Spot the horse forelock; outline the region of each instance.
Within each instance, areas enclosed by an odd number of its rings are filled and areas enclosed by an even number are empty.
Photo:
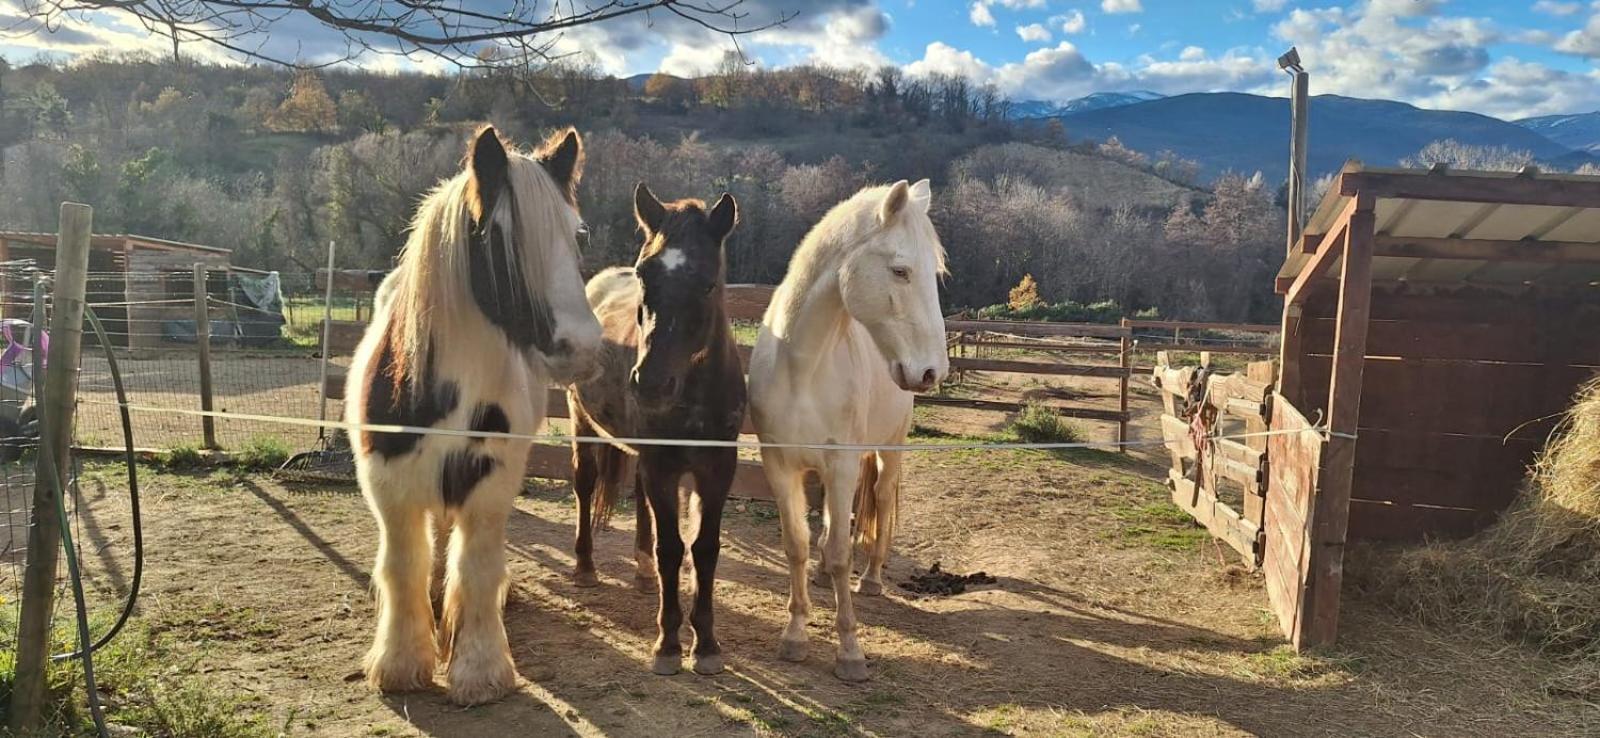
[[[508,287],[531,298],[534,305],[544,305],[538,296],[555,249],[572,249],[577,217],[565,194],[539,163],[524,152],[511,151],[506,187],[483,219],[475,221],[472,212],[470,175],[464,171],[440,183],[422,199],[414,216],[396,270],[400,277],[394,287],[387,315],[389,338],[397,356],[391,368],[394,378],[414,385],[420,381],[421,368],[435,340],[450,332],[448,323],[477,309],[472,287],[471,256],[475,238],[491,249],[488,255],[494,265],[509,268],[489,270],[491,279],[509,277],[517,281]]]

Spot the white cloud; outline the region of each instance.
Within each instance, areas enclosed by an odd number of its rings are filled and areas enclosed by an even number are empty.
[[[969,18],[972,24],[981,27],[992,27],[996,25],[996,20],[989,9],[988,3],[979,0],[978,2],[973,2],[970,9]]]
[[[933,74],[957,74],[966,76],[976,82],[988,82],[992,76],[993,70],[969,51],[956,48],[945,43],[936,41],[927,45],[923,58],[905,66],[906,73],[915,76],[925,76]]]
[[[1286,0],[1253,0],[1253,7],[1256,13],[1273,13],[1282,11],[1286,5]]]
[[[1015,30],[1020,39],[1027,42],[1049,42],[1052,38],[1052,34],[1043,24],[1037,23],[1033,23],[1026,26],[1018,26]]]
[[[1080,10],[1075,9],[1063,14],[1055,16],[1050,19],[1051,23],[1059,26],[1063,33],[1073,35],[1083,32],[1086,27],[1086,18]]]
[[[1203,48],[1196,46],[1186,46],[1180,53],[1180,61],[1197,61],[1205,58],[1206,53]]]
[[[1112,14],[1139,13],[1143,11],[1141,0],[1101,0],[1101,8],[1104,13]]]
[[[1579,2],[1559,2],[1555,0],[1539,0],[1532,5],[1532,11],[1559,17],[1573,16],[1581,10],[1582,6]]]
[[[1584,28],[1570,32],[1560,39],[1555,46],[1557,50],[1566,53],[1587,57],[1593,59],[1600,59],[1600,11],[1590,17]]]

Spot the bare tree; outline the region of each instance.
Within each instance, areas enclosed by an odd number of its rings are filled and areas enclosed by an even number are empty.
[[[433,56],[462,67],[473,68],[541,65],[563,55],[556,48],[564,31],[635,15],[650,23],[658,17],[677,19],[727,36],[737,44],[737,37],[783,24],[793,13],[753,19],[740,8],[745,0],[519,0],[509,0],[506,9],[475,9],[470,4],[448,0],[19,0],[22,22],[50,28],[91,11],[115,12],[130,16],[152,33],[171,40],[175,57],[180,43],[197,42],[212,44],[249,59],[285,65],[308,66],[299,60],[285,58],[267,48],[268,41],[295,23],[309,19],[340,36],[346,45],[343,55],[314,66],[327,66],[372,54]]]

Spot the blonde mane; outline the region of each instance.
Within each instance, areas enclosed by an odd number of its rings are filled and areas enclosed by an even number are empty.
[[[828,270],[837,268],[866,238],[871,231],[880,227],[877,218],[878,208],[890,190],[891,184],[865,187],[849,198],[832,207],[806,235],[792,256],[785,277],[770,303],[763,320],[770,326],[791,325],[809,290]],[[940,275],[947,275],[946,252],[929,218],[917,213],[909,223],[921,242],[933,243],[935,262]]]
[[[410,234],[398,260],[388,314],[388,338],[393,357],[390,368],[395,381],[418,385],[438,330],[448,330],[448,323],[478,311],[470,287],[471,207],[471,173],[464,171],[440,183],[423,198],[409,227]],[[520,258],[523,285],[529,294],[540,293],[547,249],[564,246],[546,242],[553,233],[544,229],[572,220],[566,194],[536,159],[524,152],[508,149],[508,190],[499,197],[485,220],[502,226],[504,247]],[[493,255],[496,264],[511,264],[511,253]]]

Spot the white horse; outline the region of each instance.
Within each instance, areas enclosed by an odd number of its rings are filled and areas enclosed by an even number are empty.
[[[912,422],[913,392],[937,386],[949,369],[936,280],[944,270],[944,252],[928,214],[931,194],[927,179],[910,186],[903,180],[892,185],[867,188],[832,209],[803,239],[768,309],[748,367],[751,414],[762,442],[894,445],[903,443]],[[762,448],[763,464],[777,501],[791,578],[790,619],[780,641],[780,658],[797,661],[805,659],[809,602],[805,570],[809,546],[803,474],[817,470],[826,489],[818,584],[831,579],[836,599],[839,648],[834,674],[847,681],[866,680],[868,671],[857,639],[850,587],[852,499],[856,504],[856,526],[869,561],[856,592],[867,596],[882,593],[882,570],[893,531],[901,471],[901,453]]]
[[[375,317],[358,348],[349,373],[346,415],[348,422],[532,434],[544,419],[547,383],[584,379],[594,370],[601,330],[588,306],[578,265],[576,189],[582,162],[581,138],[569,128],[532,155],[507,149],[492,128],[484,128],[472,142],[465,170],[440,184],[420,205],[397,269],[380,288]],[[437,660],[446,661],[449,698],[462,705],[495,700],[515,686],[515,674],[501,615],[506,591],[505,524],[525,471],[529,441],[361,430],[354,445],[358,480],[378,523],[379,543],[373,578],[379,608],[376,633],[364,665],[368,681],[383,691],[414,691],[431,685]],[[437,638],[429,588],[433,554],[431,516],[441,532],[452,529]]]

